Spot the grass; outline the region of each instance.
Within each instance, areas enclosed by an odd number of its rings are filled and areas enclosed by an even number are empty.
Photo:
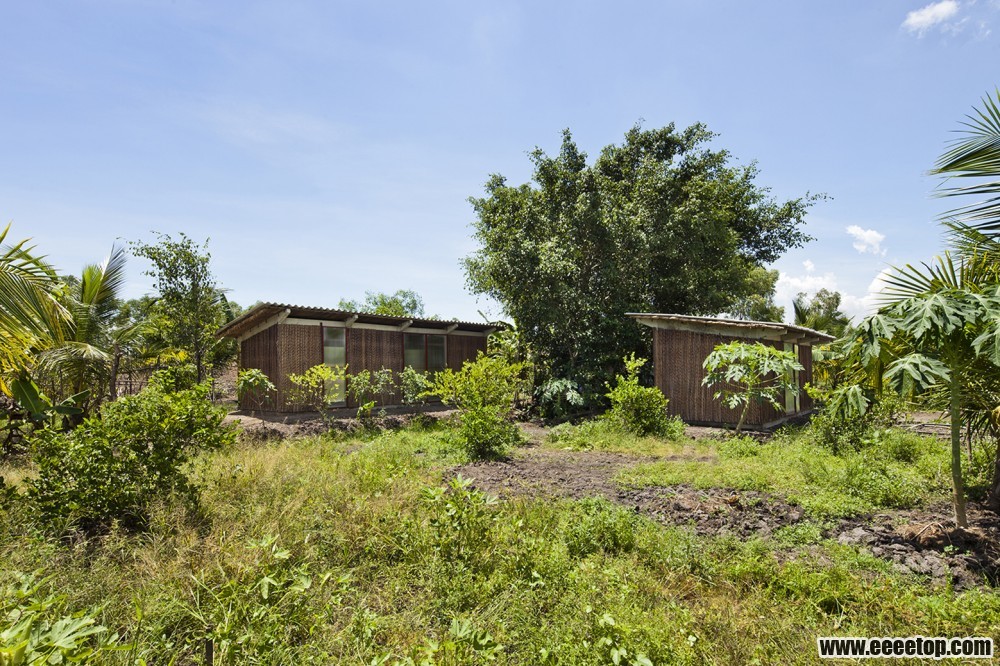
[[[946,444],[935,439],[901,431],[887,431],[861,451],[838,455],[810,441],[807,431],[788,431],[762,444],[749,437],[737,437],[720,441],[700,441],[694,449],[699,460],[669,460],[639,465],[619,473],[618,482],[630,486],[689,484],[701,488],[718,487],[774,493],[804,508],[809,515],[819,519],[857,515],[890,508],[905,508],[947,497],[950,484],[948,450]]]
[[[491,500],[446,473],[460,459],[444,429],[405,430],[364,439],[304,438],[266,446],[244,446],[199,458],[194,472],[202,487],[200,516],[187,516],[167,498],[156,510],[152,529],[139,535],[118,530],[92,540],[62,539],[35,526],[29,505],[14,501],[0,517],[0,576],[43,569],[50,579],[43,593],[60,593],[65,612],[87,609],[137,651],[109,653],[101,663],[132,663],[135,656],[152,663],[201,664],[205,639],[213,639],[217,664],[334,663],[525,664],[729,664],[814,663],[816,635],[995,635],[1000,622],[1000,596],[988,589],[956,594],[892,572],[887,564],[853,548],[824,541],[815,525],[788,528],[769,541],[697,537],[682,528],[664,528],[602,499],[565,502]],[[718,462],[643,465],[631,478],[651,481],[664,475],[694,474],[700,481],[761,483],[767,465],[789,458],[774,479],[803,465],[806,444],[780,440],[750,455],[704,444],[704,453],[717,452]],[[806,492],[812,482],[802,476],[772,482],[771,490]],[[928,477],[923,457],[938,455],[930,450],[916,458],[921,480]],[[676,447],[637,440],[622,448]],[[11,596],[0,597],[0,618],[10,610]]]

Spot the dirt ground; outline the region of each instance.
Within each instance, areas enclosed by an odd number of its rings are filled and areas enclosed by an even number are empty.
[[[537,445],[544,431],[536,426],[526,428],[526,434],[537,443],[518,450],[510,460],[470,464],[455,468],[454,473],[473,480],[473,487],[504,497],[563,498],[576,499],[600,496],[666,525],[687,526],[700,535],[768,536],[779,528],[799,523],[806,519],[803,510],[771,494],[718,488],[698,489],[685,485],[632,489],[620,487],[612,480],[621,469],[645,462],[678,459],[683,456],[644,457],[602,452],[577,452],[541,449]],[[889,512],[839,521],[824,531],[824,537],[860,547],[891,563],[899,571],[927,575],[937,584],[951,583],[956,589],[997,585],[1000,574],[1000,517],[972,503],[968,506],[970,529],[961,531],[950,526],[951,507],[944,503],[928,509]],[[707,437],[719,433],[705,428],[690,431],[688,436]]]

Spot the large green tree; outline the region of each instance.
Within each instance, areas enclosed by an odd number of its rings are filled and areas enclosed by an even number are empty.
[[[145,273],[154,279],[157,292],[154,314],[158,332],[169,346],[187,353],[196,367],[198,381],[203,380],[210,368],[232,355],[219,353],[219,346],[232,347],[232,341],[216,339],[215,334],[218,328],[232,317],[232,310],[228,306],[223,291],[217,284],[210,265],[211,256],[207,249],[208,241],[200,245],[181,232],[176,240],[167,234],[157,234],[158,243],[131,242],[133,254],[150,260],[152,267]]]
[[[485,196],[470,199],[476,214],[474,230],[480,249],[464,261],[471,291],[496,298],[514,321],[539,365],[536,383],[570,378],[593,400],[630,352],[648,357],[649,336],[623,314],[632,310],[712,315],[727,310],[759,289],[759,268],[809,239],[800,228],[814,196],[776,202],[758,182],[756,165],[734,165],[729,152],[709,147],[713,134],[699,123],[679,132],[671,125],[658,129],[631,128],[621,145],[608,145],[591,165],[566,130],[559,153],[551,157],[538,148],[532,152],[533,182],[511,187],[500,174],[487,180]]]

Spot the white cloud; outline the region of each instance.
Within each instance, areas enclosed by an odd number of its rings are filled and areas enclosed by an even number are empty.
[[[815,264],[810,260],[806,259],[808,260],[803,261],[803,265],[805,268],[807,272],[813,272],[815,268]]]
[[[885,235],[873,229],[864,229],[857,225],[851,225],[846,228],[847,233],[855,239],[853,246],[859,253],[869,253],[879,256],[885,256],[886,250],[881,248],[881,244],[885,239]]]
[[[959,11],[959,3],[955,0],[941,0],[908,13],[902,26],[912,33],[916,33],[918,37],[922,37],[928,30],[939,25],[954,32],[960,28],[962,22],[949,22]]]
[[[889,273],[889,269],[882,269],[870,283],[864,296],[860,297],[845,293],[842,296],[842,310],[847,314],[857,320],[875,312],[878,306],[881,293],[887,285],[885,279]]]

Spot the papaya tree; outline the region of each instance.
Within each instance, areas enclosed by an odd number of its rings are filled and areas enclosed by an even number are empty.
[[[793,352],[780,350],[761,343],[736,342],[718,344],[704,361],[703,366],[708,371],[703,380],[704,385],[721,387],[714,394],[715,399],[721,399],[726,407],[733,409],[742,409],[736,430],[738,434],[741,430],[751,404],[767,402],[782,412],[785,406],[780,400],[788,391],[798,393],[798,385],[793,380],[794,372],[803,370],[803,366],[797,361]]]

